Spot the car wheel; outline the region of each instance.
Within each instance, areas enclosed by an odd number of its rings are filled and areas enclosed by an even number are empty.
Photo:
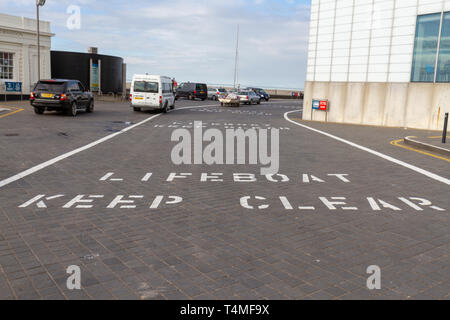
[[[167,113],[169,109],[168,104],[167,102],[166,102],[163,109],[163,113]]]
[[[202,98],[201,101],[205,101],[206,99],[207,98]]]
[[[261,100],[258,100],[257,104],[260,105],[261,104]]]
[[[43,108],[39,108],[35,107],[34,110],[35,113],[40,115],[44,114],[44,110]]]
[[[77,106],[76,102],[73,102],[70,107],[67,111],[67,114],[70,116],[75,117],[77,114]]]
[[[175,100],[172,105],[173,106],[170,106],[171,111],[172,110],[175,109]]]
[[[91,113],[94,111],[94,102],[95,101],[91,100],[88,105],[86,109],[86,112]]]
[[[141,108],[137,107],[133,107],[133,111],[138,112],[142,111],[141,110]]]

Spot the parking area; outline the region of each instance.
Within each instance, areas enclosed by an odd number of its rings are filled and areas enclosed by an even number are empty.
[[[94,114],[81,113],[75,118],[56,113],[37,115],[24,103],[10,103],[10,107],[23,108],[22,112],[0,119],[0,299],[349,299],[448,299],[450,294],[450,276],[449,163],[393,146],[390,141],[414,134],[405,130],[304,122],[300,120],[302,106],[300,100],[275,100],[259,105],[223,109],[218,102],[178,100],[175,110],[165,114],[153,112],[133,112],[128,103],[96,102]],[[170,158],[174,145],[170,138],[175,129],[194,130],[200,121],[202,129],[279,129],[279,174],[263,176],[258,165],[175,165]],[[66,289],[67,266],[81,266],[82,289],[73,291]],[[368,266],[379,266],[382,274],[381,290],[368,290]]]

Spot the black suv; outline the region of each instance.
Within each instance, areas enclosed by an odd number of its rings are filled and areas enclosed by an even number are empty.
[[[34,109],[36,114],[42,114],[46,111],[62,111],[71,116],[75,116],[80,109],[90,113],[94,111],[94,98],[92,93],[86,90],[80,82],[76,80],[59,80],[40,80],[35,86],[30,95],[30,102]]]
[[[266,91],[265,93],[264,89],[258,88],[249,88],[249,90],[253,90],[256,94],[267,101],[269,101],[270,97],[270,96]]]
[[[193,83],[187,82],[189,83],[183,83],[177,88],[175,96],[175,99],[182,97],[186,98],[190,100],[200,99],[203,101],[207,99],[208,94],[207,90],[207,86],[206,84],[198,83]]]

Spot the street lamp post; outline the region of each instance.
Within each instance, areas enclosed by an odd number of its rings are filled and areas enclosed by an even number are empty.
[[[36,0],[36,5],[37,23],[37,43],[38,61],[38,82],[40,79],[40,61],[41,63],[40,54],[40,32],[39,13],[39,7],[44,5],[46,1],[47,0]]]

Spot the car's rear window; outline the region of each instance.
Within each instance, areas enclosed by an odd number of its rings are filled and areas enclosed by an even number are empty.
[[[219,92],[224,93],[227,91],[224,89],[218,89]]]
[[[238,95],[249,95],[249,92],[241,91],[242,92],[238,92]]]
[[[36,84],[34,91],[42,92],[57,93],[62,93],[64,92],[65,84],[64,82],[40,82]]]
[[[205,90],[206,89],[206,85],[204,84],[197,84],[196,87],[197,90]]]
[[[135,81],[134,86],[134,92],[149,93],[158,93],[159,91],[159,84],[156,82],[139,81]]]

